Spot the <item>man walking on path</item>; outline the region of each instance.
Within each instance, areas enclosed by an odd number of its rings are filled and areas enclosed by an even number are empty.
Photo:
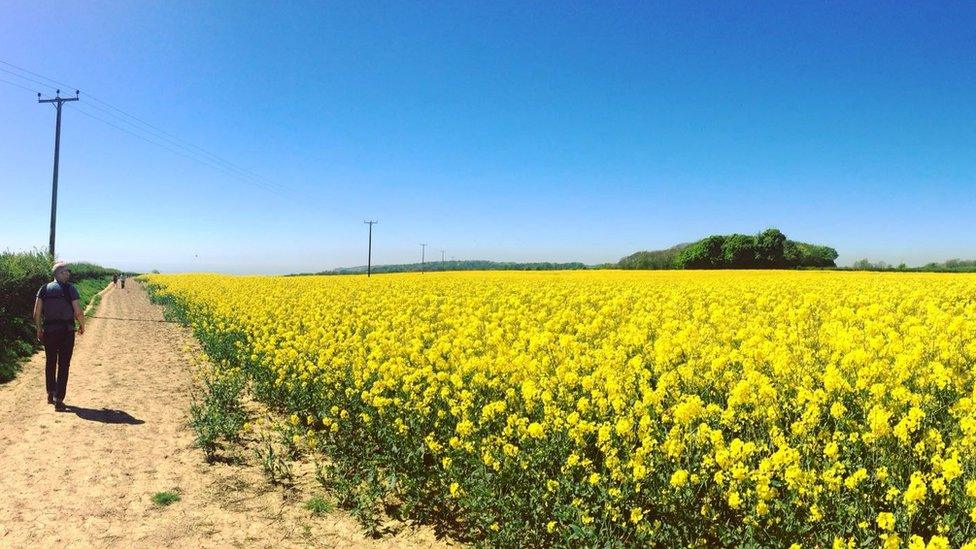
[[[84,315],[80,305],[80,297],[76,288],[68,282],[70,271],[65,262],[59,262],[52,266],[55,280],[41,287],[37,293],[33,312],[38,340],[43,343],[46,356],[46,386],[48,397],[48,403],[53,403],[57,411],[65,410],[64,401],[71,357],[73,351],[75,336],[75,321],[77,321],[77,331],[79,335],[84,335]]]

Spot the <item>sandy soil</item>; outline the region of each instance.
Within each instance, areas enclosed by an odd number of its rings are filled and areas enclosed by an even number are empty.
[[[285,489],[271,486],[256,465],[206,464],[201,451],[193,446],[193,434],[187,425],[193,382],[188,365],[200,349],[184,327],[164,322],[160,307],[151,304],[143,288],[131,280],[126,289],[108,288],[97,310],[97,318],[89,319],[85,335],[77,337],[66,397],[68,411],[58,413],[45,401],[43,352],[33,356],[14,381],[0,387],[0,547],[94,546],[99,547],[199,546],[216,547],[258,547],[441,546],[429,529],[405,528],[398,535],[377,540],[365,537],[357,522],[342,510],[315,517],[301,505],[315,487]],[[177,491],[183,499],[167,507],[154,506],[150,497],[160,491]]]

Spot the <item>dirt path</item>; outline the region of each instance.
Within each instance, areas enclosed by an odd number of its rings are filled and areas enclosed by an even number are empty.
[[[305,510],[295,493],[269,486],[257,468],[222,464],[208,465],[193,444],[193,433],[187,426],[192,384],[188,357],[200,351],[195,341],[178,325],[162,322],[161,308],[150,303],[144,290],[133,281],[124,289],[110,288],[103,296],[96,315],[104,318],[89,319],[86,334],[77,337],[66,396],[67,412],[58,413],[45,401],[43,352],[32,357],[15,380],[0,387],[0,547],[93,546],[172,546],[323,547],[375,545],[418,546],[438,545],[430,532],[415,530],[380,541],[367,539],[352,518],[339,510],[320,518]],[[155,507],[150,498],[159,491],[179,491],[183,500],[166,507]]]

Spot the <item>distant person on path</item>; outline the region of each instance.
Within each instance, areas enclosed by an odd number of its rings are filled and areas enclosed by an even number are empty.
[[[70,364],[75,338],[75,321],[79,335],[84,335],[84,315],[80,305],[80,297],[76,288],[68,282],[71,273],[65,262],[58,262],[53,267],[54,281],[44,285],[37,292],[33,313],[38,339],[44,346],[46,357],[46,386],[49,403],[54,404],[57,411],[65,411],[64,401]]]
[[[118,274],[113,274],[112,280],[113,282],[113,286],[118,286],[118,281],[119,277]]]
[[[124,274],[121,274],[119,277],[121,288],[124,289],[125,287],[125,280],[126,278]]]

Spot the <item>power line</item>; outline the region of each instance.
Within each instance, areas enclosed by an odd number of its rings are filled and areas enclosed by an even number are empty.
[[[163,141],[196,156],[181,155],[201,162],[203,160],[195,156],[203,157],[207,161],[202,163],[211,167],[219,164],[225,173],[232,172],[239,179],[243,178],[252,184],[275,193],[278,197],[288,194],[295,201],[305,203],[293,189],[255,173],[190,142],[164,130],[97,97],[87,93],[85,97],[96,103],[87,105],[120,122],[149,135],[159,141]],[[64,83],[1,59],[0,64],[58,85],[70,87]],[[0,67],[0,70],[30,82],[54,89],[51,85]],[[87,116],[130,134],[135,135],[117,125],[86,112]],[[136,136],[142,139],[161,147],[175,154],[179,154],[171,148],[149,140],[141,136]]]
[[[107,109],[94,104],[90,106],[128,125],[191,153],[205,157],[209,161],[220,164],[229,170],[236,172],[239,176],[262,182],[262,184],[277,188],[280,192],[291,193],[295,192],[288,187],[256,174],[216,155],[198,146],[161,129],[110,104],[87,94],[87,97],[109,108]],[[114,112],[121,113],[124,117]]]
[[[160,146],[175,154],[181,154],[171,148],[166,147],[159,143],[155,142],[106,120],[79,109],[79,111],[86,116],[155,145]],[[137,130],[147,133],[153,137],[160,137],[153,132],[148,131],[136,124],[129,122],[110,111],[97,105],[88,105],[91,107],[117,119],[131,126]],[[45,87],[51,87],[43,82],[23,76],[12,71],[0,67],[0,71],[10,74],[16,77],[32,83],[39,84]],[[12,82],[1,78],[0,81],[27,91],[31,91],[35,93],[40,93],[35,89],[26,87],[15,82]],[[53,82],[58,82],[27,70],[5,62],[1,61],[0,62],[16,68],[25,72],[36,75]],[[90,99],[96,99],[92,97],[85,95]],[[154,127],[149,124],[144,122],[147,126]]]
[[[0,71],[11,75],[21,79],[41,86],[44,88],[52,89],[56,89],[56,88],[45,83],[31,78],[26,77],[17,73],[4,68],[0,67]],[[69,86],[65,86],[66,88]]]
[[[33,93],[40,93],[35,89],[29,88],[14,82],[9,81],[4,79],[0,79],[0,82],[2,82],[21,89],[32,92]]]
[[[0,59],[0,64],[3,64],[20,71],[43,79],[53,83],[57,86],[62,86],[68,89],[72,89],[73,87],[67,84],[49,78],[43,75],[36,73],[24,68]],[[52,86],[46,85],[49,87],[54,87]]]
[[[89,113],[85,113],[87,116],[142,139],[176,154],[200,162],[209,167],[216,168],[233,177],[240,179],[281,196],[288,195],[291,200],[298,200],[291,189],[255,175],[198,147],[184,145],[185,142],[161,131],[157,132],[148,130],[141,126],[123,118],[104,108],[94,105],[87,105],[111,117],[116,121],[140,132],[147,134],[157,141],[152,141],[125,128]],[[178,152],[174,147],[184,152]]]
[[[202,158],[194,155],[193,151],[182,151],[118,125],[88,112],[83,109],[75,109],[78,113],[146,142],[166,150],[174,154],[200,163],[208,167],[221,171],[234,178],[256,186],[281,198],[295,199],[291,197],[286,197],[280,190],[263,183],[250,179],[246,173],[239,173],[239,171],[217,163],[206,157]],[[0,82],[34,93],[40,93],[35,89],[26,87],[14,82],[0,78]],[[153,133],[145,130],[136,125],[131,126],[137,130],[144,132],[158,139],[159,137]],[[109,112],[94,105],[88,105],[104,112]]]
[[[255,181],[244,179],[238,174],[224,167],[193,155],[159,142],[87,112],[81,109],[76,109],[77,112],[87,117],[91,118],[134,137],[168,151],[184,158],[198,162],[204,165],[222,172],[228,175],[258,187],[285,200],[294,201],[292,197],[283,195],[275,189]],[[301,205],[305,204],[295,201]]]
[[[187,153],[180,149],[172,147],[165,143],[151,139],[105,119],[80,109],[77,111],[88,117],[103,123],[118,130],[140,139],[149,143],[160,147],[168,151],[188,159],[203,163],[209,167],[225,170],[225,173],[237,177],[241,177],[236,173],[228,170],[219,165],[207,163],[207,160],[201,158]],[[141,129],[137,126],[132,126],[138,131],[142,131],[148,134],[152,137],[159,139],[156,135]]]

